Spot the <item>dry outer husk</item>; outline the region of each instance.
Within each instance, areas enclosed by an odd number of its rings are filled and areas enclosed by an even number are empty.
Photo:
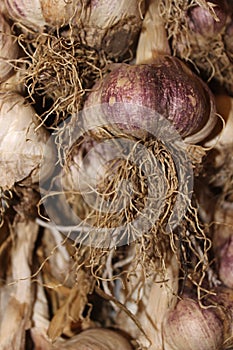
[[[0,88],[1,92],[13,92],[18,93],[24,96],[26,91],[26,88],[23,83],[21,74],[19,70],[17,70],[14,74],[5,81],[4,82],[0,84]]]
[[[37,252],[39,265],[40,277],[43,281],[43,288],[46,292],[48,306],[49,304],[53,313],[47,323],[46,333],[50,340],[53,341],[62,335],[71,336],[76,332],[91,326],[93,322],[90,320],[89,311],[84,317],[84,309],[87,310],[89,302],[88,295],[92,293],[93,287],[93,281],[89,274],[82,269],[77,272],[75,263],[67,250],[67,239],[62,236],[55,228],[50,230],[46,229],[42,241],[42,245],[40,245]],[[89,307],[91,312],[91,304]]]
[[[130,3],[125,0],[113,0],[109,1],[97,0],[87,6],[80,17],[79,22],[74,24],[74,31],[78,29],[78,31],[83,38],[84,43],[99,50],[103,50],[109,58],[115,58],[118,60],[129,58],[129,54],[133,58],[137,44],[138,36],[140,32],[145,11],[145,0],[132,0]]]

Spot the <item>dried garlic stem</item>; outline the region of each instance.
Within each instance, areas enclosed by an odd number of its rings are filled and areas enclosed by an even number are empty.
[[[138,321],[140,328],[130,320],[127,314],[123,310],[116,316],[117,325],[123,329],[127,328],[127,330],[132,337],[136,339],[139,344],[140,348],[151,350],[163,350],[163,341],[162,336],[163,324],[169,311],[175,307],[177,301],[178,289],[178,275],[179,271],[177,259],[174,254],[171,258],[164,263],[163,271],[161,273],[154,271],[152,278],[146,278],[140,265],[139,264],[135,270],[135,274],[128,277],[124,282],[124,287],[120,292],[120,296],[121,300],[135,317]]]
[[[84,318],[83,313],[85,308],[88,303],[88,294],[90,293],[92,281],[84,272],[80,270],[77,276],[78,283],[71,289],[68,297],[60,308],[56,312],[53,318],[50,323],[48,330],[48,334],[49,338],[53,341],[61,335],[64,331],[66,327],[68,328],[72,322],[76,322],[80,321],[82,322]]]
[[[152,60],[158,55],[171,55],[171,51],[168,42],[164,21],[160,15],[159,10],[159,0],[149,0],[148,8],[146,12],[141,31],[137,48],[136,57],[136,63],[138,64],[148,62]]]
[[[161,282],[161,276],[156,276],[156,277],[151,286],[149,292],[148,299],[143,297],[142,301],[144,305],[143,309],[144,309],[143,313],[140,317],[140,321],[147,335],[151,342],[151,344],[147,350],[162,350],[164,347],[163,343],[162,332],[164,320],[169,310],[172,310],[175,306],[177,301],[178,287],[178,275],[179,271],[177,258],[173,256],[166,267],[165,270],[164,280]],[[139,338],[141,343],[143,343],[142,337]]]
[[[11,294],[7,305],[0,321],[0,346],[1,350],[7,350],[11,349],[18,350],[25,350],[25,333],[27,329],[29,329],[31,324],[30,317],[33,300],[33,295],[31,283],[31,269],[30,267],[33,254],[34,246],[38,231],[38,225],[34,222],[30,221],[28,222],[24,221],[18,222],[15,221],[12,228],[14,236],[14,243],[12,249],[11,264],[12,262],[12,280],[15,281],[11,283],[8,290]]]

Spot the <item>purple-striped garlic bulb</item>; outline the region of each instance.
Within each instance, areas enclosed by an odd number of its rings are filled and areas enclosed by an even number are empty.
[[[182,61],[177,58],[169,56],[158,56],[151,64],[144,64],[132,65],[121,63],[113,65],[112,70],[100,81],[96,83],[85,104],[84,110],[94,106],[99,106],[99,114],[105,120],[106,124],[115,124],[123,131],[144,138],[148,137],[148,133],[156,133],[159,126],[158,115],[170,122],[171,124],[185,141],[192,143],[196,143],[201,141],[207,137],[215,126],[216,120],[215,102],[211,92],[205,83],[190,70]],[[96,110],[94,109],[93,116],[88,112],[87,123],[91,124],[96,119]],[[143,110],[144,106],[148,111]]]

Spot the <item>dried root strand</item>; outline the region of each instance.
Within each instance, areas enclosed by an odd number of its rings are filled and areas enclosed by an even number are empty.
[[[113,296],[116,282],[134,274],[136,266],[142,265],[143,275],[148,279],[151,275],[151,271],[156,271],[162,275],[165,274],[164,259],[167,251],[172,250],[179,262],[184,282],[187,280],[195,285],[200,299],[202,294],[207,292],[203,285],[206,275],[211,275],[210,263],[208,259],[208,253],[211,247],[211,243],[205,230],[200,221],[196,204],[191,201],[192,190],[186,176],[187,155],[185,150],[180,150],[177,159],[173,159],[175,152],[171,153],[161,141],[149,140],[146,145],[149,150],[147,159],[143,158],[144,153],[140,153],[136,147],[137,143],[127,158],[123,159],[115,159],[111,162],[103,180],[99,182],[96,188],[90,186],[86,193],[90,196],[86,203],[84,193],[70,183],[64,192],[68,203],[74,212],[82,219],[80,224],[76,226],[60,227],[67,236],[73,239],[73,245],[75,252],[73,256],[78,270],[82,268],[89,272],[100,285]],[[64,174],[68,173],[70,164],[74,165],[71,153],[68,162],[63,166]],[[148,206],[149,194],[153,193],[154,202]],[[141,218],[138,224],[134,224],[137,217]],[[179,162],[179,175],[176,166]],[[129,160],[134,159],[135,165]],[[67,216],[67,223],[71,218]],[[122,261],[122,265],[115,263]],[[123,186],[118,187],[121,181]]]
[[[83,102],[87,92],[89,91],[96,80],[101,79],[104,68],[107,64],[107,60],[102,52],[98,52],[93,48],[84,45],[78,37],[74,38],[71,34],[67,35],[62,35],[55,33],[44,32],[36,34],[31,38],[22,33],[18,38],[19,45],[22,47],[26,55],[25,62],[26,69],[22,68],[21,71],[22,80],[26,86],[29,97],[35,104],[39,98],[41,102],[41,109],[38,113],[43,124],[48,119],[51,126],[56,126],[61,121],[82,108]]]
[[[183,221],[183,226],[175,237],[178,242],[176,250],[176,254],[178,254],[178,260],[180,263],[180,268],[183,274],[182,277],[181,292],[184,288],[187,280],[196,286],[198,300],[201,300],[203,296],[211,294],[211,290],[216,280],[216,276],[213,271],[209,258],[209,254],[212,247],[212,242],[209,236],[208,229],[201,221],[198,212],[198,203],[189,206]]]

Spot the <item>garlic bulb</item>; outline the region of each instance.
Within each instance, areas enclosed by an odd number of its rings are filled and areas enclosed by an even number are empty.
[[[215,106],[212,94],[205,83],[190,71],[187,66],[177,58],[168,56],[158,56],[152,63],[136,65],[118,64],[113,65],[112,71],[102,80],[95,85],[86,102],[84,109],[98,104],[107,105],[105,110],[100,106],[100,112],[106,119],[106,124],[115,123],[126,132],[144,137],[148,135],[148,129],[153,134],[160,125],[157,116],[159,115],[169,120],[179,134],[188,142],[193,143],[199,142],[209,135],[216,123]],[[145,107],[155,113],[143,113],[141,107]]]
[[[94,47],[99,50],[104,50],[109,56],[118,58],[128,52],[130,48],[135,48],[141,27],[143,17],[145,10],[145,0],[91,0],[89,6],[86,7],[81,16],[81,21],[84,31],[84,40],[89,46]],[[76,24],[79,28],[80,24],[77,19]]]
[[[35,130],[38,125],[34,109],[29,105],[24,105],[25,101],[24,98],[16,93],[8,94],[0,94],[0,118],[1,122],[0,139],[0,187],[4,189],[9,189],[16,183],[21,181],[30,176],[30,177],[33,182],[37,182],[39,178],[39,170],[43,157],[47,162],[47,167],[44,167],[44,171],[40,175],[42,181],[52,170],[50,163],[50,158],[53,157],[53,148],[46,146],[46,153],[44,155],[45,145],[48,140],[49,136],[43,126]]]
[[[201,308],[197,301],[187,298],[185,298],[177,303],[176,308],[169,313],[166,323],[164,325],[164,339],[165,343],[164,350],[217,350],[221,348],[224,340],[224,335],[223,324],[217,313],[216,309],[212,308],[208,309]]]
[[[224,30],[227,20],[228,10],[228,6],[226,0],[211,0],[212,4],[214,4],[213,8],[217,19],[211,14],[210,10],[207,9],[198,5],[191,6],[187,12],[188,23],[190,30],[203,36],[211,38],[219,34]]]
[[[219,276],[224,285],[230,288],[233,288],[233,234],[225,243],[221,248],[219,254],[219,266],[218,270],[219,272]]]
[[[12,73],[13,75],[13,63],[14,62],[10,63],[11,60],[17,59],[19,51],[19,48],[15,38],[13,36],[11,32],[11,29],[9,24],[1,13],[0,14],[0,83],[4,82]]]
[[[221,285],[215,288],[215,292],[216,294],[211,297],[214,303],[221,307],[223,312],[224,318],[223,320],[224,324],[224,349],[231,349],[233,344],[232,345],[233,333],[233,289]],[[228,345],[228,344],[232,346],[228,346]]]

